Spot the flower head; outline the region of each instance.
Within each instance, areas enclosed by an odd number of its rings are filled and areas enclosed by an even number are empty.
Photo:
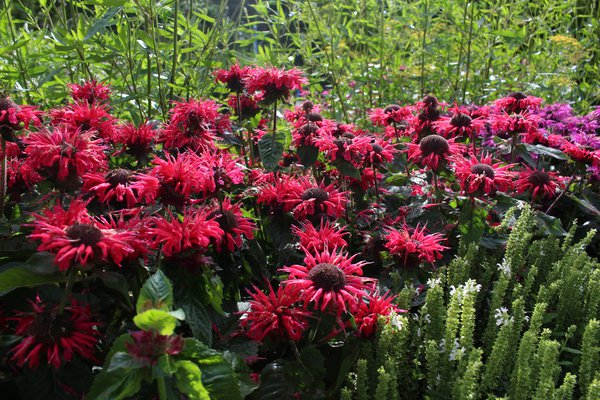
[[[311,223],[307,222],[302,223],[300,226],[293,226],[292,231],[299,239],[300,248],[313,253],[320,253],[325,250],[333,251],[335,249],[342,249],[346,247],[348,242],[343,238],[349,234],[343,228],[339,228],[329,221],[325,221],[321,220],[319,227],[315,228]]]
[[[38,297],[35,302],[30,302],[33,309],[29,312],[20,312],[13,319],[17,321],[17,326],[15,330],[15,335],[24,337],[22,341],[9,351],[12,353],[11,359],[16,362],[18,366],[22,367],[26,364],[33,369],[37,368],[43,360],[56,369],[65,363],[70,362],[75,354],[87,359],[93,359],[94,348],[98,340],[98,330],[94,328],[99,324],[93,321],[90,310],[89,305],[80,305],[74,300],[60,313],[57,305],[46,304]]]
[[[393,254],[402,258],[405,266],[409,265],[413,262],[421,263],[422,262],[432,263],[442,258],[442,253],[447,247],[440,244],[446,239],[439,233],[427,234],[425,225],[420,230],[418,224],[415,229],[411,229],[406,224],[400,229],[389,229],[385,238],[386,240],[385,247]]]
[[[418,144],[408,143],[408,159],[424,167],[428,167],[435,171],[444,166],[454,157],[459,156],[463,150],[463,146],[455,143],[455,138],[447,139],[438,135],[433,134],[423,137]]]
[[[249,310],[244,313],[244,317],[241,321],[241,326],[246,329],[246,334],[250,339],[261,342],[267,337],[278,339],[289,339],[295,341],[300,340],[304,332],[307,328],[309,324],[308,319],[312,314],[304,310],[298,305],[298,300],[293,291],[288,286],[280,285],[276,292],[269,284],[269,291],[266,295],[254,285],[253,291],[247,291],[251,297]]]
[[[152,148],[152,144],[155,139],[157,134],[152,125],[146,121],[139,126],[129,123],[118,127],[113,137],[113,142],[121,144],[123,147],[117,154],[123,153],[123,151],[139,159],[146,157],[151,153]]]
[[[214,72],[215,78],[217,82],[225,83],[228,89],[234,92],[239,93],[243,92],[244,88],[244,80],[247,76],[251,69],[249,66],[241,67],[237,64],[232,65],[229,70],[220,69]]]
[[[361,299],[354,314],[355,321],[358,328],[358,334],[362,337],[372,337],[376,331],[378,318],[381,316],[388,317],[393,313],[406,312],[406,310],[399,309],[393,302],[396,297],[389,294],[389,292],[383,295],[375,294],[370,294]]]
[[[464,158],[459,160],[456,165],[456,175],[460,181],[461,188],[464,193],[479,195],[485,194],[492,195],[498,190],[505,192],[509,191],[512,187],[512,180],[514,173],[509,170],[513,165],[503,165],[500,163],[493,163],[491,155],[482,155],[480,160],[472,156],[468,159]]]
[[[77,102],[81,101],[86,102],[89,104],[96,103],[100,103],[108,100],[111,92],[110,88],[102,83],[99,83],[95,80],[83,82],[85,83],[81,85],[77,84],[66,84],[70,91],[72,99]]]
[[[153,329],[148,331],[134,331],[130,333],[132,341],[124,343],[128,353],[145,365],[150,366],[155,365],[162,355],[177,355],[184,349],[184,339],[178,335],[161,335]]]
[[[0,95],[0,133],[4,139],[10,142],[14,141],[14,131],[22,130],[23,126],[27,130],[32,122],[36,126],[41,126],[40,113],[35,107],[31,106],[18,105],[9,98]]]
[[[281,270],[290,274],[284,284],[294,291],[304,303],[306,309],[311,304],[318,310],[323,311],[327,310],[334,311],[339,315],[355,308],[360,298],[365,295],[365,291],[374,280],[362,277],[362,268],[367,262],[353,262],[354,256],[349,257],[335,250],[331,252],[325,250],[314,255],[307,253],[303,265],[292,265]]]
[[[452,114],[450,116],[442,117],[434,123],[437,132],[446,138],[451,137],[461,136],[473,138],[483,129],[484,124],[482,118],[472,116],[470,111],[467,108],[456,106],[450,109]]]
[[[230,123],[228,115],[222,114],[219,111],[220,106],[212,100],[202,100],[190,99],[188,102],[176,102],[174,107],[170,112],[170,120],[159,136],[158,143],[164,143],[165,149],[177,149],[184,150],[189,148],[195,151],[203,151],[214,147],[214,139],[216,135],[221,133],[230,128]]]
[[[252,94],[258,92],[262,93],[262,100],[266,105],[271,104],[277,101],[285,101],[290,97],[292,90],[301,89],[303,84],[309,82],[302,75],[302,71],[295,68],[288,70],[271,67],[269,68],[255,68],[250,71],[245,81],[248,92]]]
[[[535,97],[526,95],[520,92],[514,92],[505,97],[497,100],[493,103],[497,108],[505,111],[509,113],[519,113],[526,110],[534,111],[538,109],[543,100],[540,98]]]
[[[119,168],[103,173],[96,172],[83,175],[83,183],[82,192],[92,192],[102,204],[112,204],[119,208],[125,207],[132,208],[137,204],[138,200],[136,191],[131,187],[135,176],[132,171],[126,169]]]
[[[519,173],[519,178],[514,182],[517,193],[529,192],[534,199],[549,199],[555,197],[557,189],[563,186],[563,180],[554,172],[549,172],[541,170],[527,168]]]
[[[43,210],[43,214],[34,214],[35,219],[33,223],[34,231],[29,237],[42,241],[37,251],[46,251],[56,254],[55,261],[61,271],[66,270],[77,264],[84,266],[99,261],[108,262],[112,261],[119,266],[127,255],[134,251],[129,243],[135,235],[130,231],[116,231],[105,225],[99,220],[92,217],[88,214],[84,203],[79,200],[74,200],[67,211],[59,204],[50,209]]]
[[[115,123],[116,119],[108,112],[106,104],[79,102],[78,103],[70,104],[63,108],[50,111],[53,125],[64,125],[68,130],[86,132],[90,132],[105,140],[111,140],[115,133],[116,127]]]
[[[249,218],[244,217],[239,204],[231,204],[230,198],[226,198],[219,204],[215,205],[209,215],[210,218],[214,218],[224,233],[224,235],[216,241],[216,248],[219,253],[224,245],[230,252],[242,246],[242,235],[249,239],[254,238],[253,234],[256,224]]]

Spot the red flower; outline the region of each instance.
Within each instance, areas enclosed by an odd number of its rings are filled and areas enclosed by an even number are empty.
[[[23,139],[23,143],[27,146],[25,150],[28,157],[26,161],[33,169],[39,171],[48,177],[63,182],[74,176],[81,176],[85,173],[96,171],[106,168],[107,164],[104,152],[105,148],[99,139],[94,139],[92,131],[83,132],[71,130],[64,127],[55,127],[52,132],[44,129],[31,134]]]
[[[137,194],[132,187],[133,180],[135,176],[132,171],[120,168],[107,171],[106,173],[88,173],[83,176],[83,183],[82,192],[92,192],[102,204],[113,204],[118,208],[124,207],[129,208],[133,208],[138,202]]]
[[[245,312],[240,322],[242,327],[246,329],[246,335],[251,339],[260,342],[264,341],[265,337],[270,337],[278,339],[298,341],[302,338],[303,333],[308,327],[308,319],[311,315],[310,313],[301,309],[297,304],[298,300],[293,291],[287,286],[280,285],[276,293],[269,283],[269,293],[265,294],[255,286],[253,288],[255,292],[247,291],[251,297],[249,310]]]
[[[118,127],[113,138],[113,143],[118,143],[123,145],[122,149],[116,153],[117,155],[122,153],[123,151],[139,159],[149,155],[151,153],[152,143],[156,136],[156,132],[153,127],[146,121],[138,127],[131,123],[126,124]]]
[[[369,288],[368,283],[374,284],[374,279],[362,278],[362,268],[367,262],[353,262],[354,255],[349,258],[336,250],[331,252],[326,250],[313,256],[308,252],[304,260],[305,265],[292,265],[281,270],[289,273],[289,277],[284,283],[303,301],[306,309],[312,303],[316,309],[323,311],[327,310],[334,311],[339,315],[355,308],[360,298],[365,295],[365,290]]]
[[[12,354],[11,359],[16,362],[18,366],[22,367],[26,364],[33,369],[37,368],[45,357],[45,361],[55,369],[66,363],[70,362],[75,354],[87,359],[93,359],[94,348],[98,340],[98,330],[94,328],[99,324],[92,320],[89,305],[81,306],[73,299],[70,305],[65,307],[62,313],[59,313],[56,305],[43,304],[38,296],[35,302],[30,302],[33,309],[29,312],[20,312],[12,319],[17,321],[17,326],[14,334],[25,337],[20,343],[10,350]]]
[[[230,95],[228,98],[227,103],[230,108],[237,110],[238,118],[245,119],[249,119],[253,117],[258,114],[261,110],[260,105],[259,107],[260,96],[256,95],[250,96],[243,94],[239,94],[239,105],[238,102],[238,95]],[[238,110],[239,107],[242,110]]]
[[[500,163],[493,163],[491,155],[486,156],[482,155],[481,161],[472,156],[468,159],[461,159],[457,161],[456,168],[456,175],[460,182],[461,188],[464,193],[479,195],[486,194],[493,195],[498,190],[505,192],[509,191],[512,187],[512,180],[514,173],[508,170],[514,165],[510,164],[504,166]]]
[[[408,266],[410,261],[425,262],[433,264],[436,260],[442,258],[441,252],[448,248],[440,244],[445,240],[441,233],[426,234],[426,227],[419,229],[419,225],[413,230],[404,224],[400,230],[394,229],[390,229],[387,234],[385,246],[390,252],[390,253],[403,258],[404,265]]]
[[[125,346],[129,354],[146,366],[152,366],[156,364],[161,356],[166,355],[174,356],[180,353],[184,347],[184,339],[178,335],[161,335],[153,329],[148,331],[134,331],[129,333],[133,342],[126,342]]]
[[[531,114],[526,111],[523,111],[519,113],[508,114],[504,112],[492,115],[491,120],[491,130],[499,137],[505,139],[509,138],[514,135],[533,135],[537,131],[539,117],[535,115]]]
[[[339,192],[335,187],[333,183],[326,186],[322,184],[317,185],[307,178],[301,178],[298,180],[301,192],[299,192],[289,201],[296,204],[292,211],[296,219],[305,219],[311,217],[316,220],[318,220],[325,216],[329,217],[338,218],[343,214],[347,203],[346,192]]]
[[[73,84],[67,84],[67,86],[71,92],[71,96],[75,102],[83,101],[89,104],[96,103],[100,103],[108,100],[111,92],[110,88],[106,86],[102,83],[98,83],[95,79],[91,81],[86,81],[83,85]]]
[[[195,151],[203,151],[214,147],[214,139],[216,135],[230,129],[230,123],[228,115],[222,114],[219,111],[220,106],[212,100],[200,100],[192,99],[186,102],[175,102],[175,106],[170,112],[171,116],[169,122],[159,136],[158,142],[163,143],[166,149],[191,149]]]
[[[557,173],[527,168],[519,173],[520,177],[515,182],[515,187],[518,193],[529,192],[534,200],[552,198],[556,195],[556,191],[563,186],[563,178],[559,177]]]
[[[106,140],[111,140],[115,133],[115,118],[108,113],[107,109],[107,105],[96,103],[78,102],[80,103],[70,104],[61,109],[53,110],[50,113],[53,125],[65,125],[69,130],[85,132],[89,131]]]
[[[454,157],[459,156],[463,151],[463,146],[455,143],[455,139],[446,139],[438,135],[433,134],[423,137],[418,144],[408,143],[408,159],[424,167],[428,167],[435,171],[444,166]]]
[[[406,312],[406,310],[399,309],[393,302],[396,296],[391,296],[389,292],[383,295],[368,295],[359,302],[357,309],[354,313],[355,322],[358,328],[358,334],[364,338],[372,337],[377,329],[378,320],[379,316],[388,317],[391,313]]]
[[[218,69],[214,72],[215,78],[217,82],[221,82],[226,84],[227,88],[234,92],[239,93],[243,92],[244,88],[244,80],[247,76],[251,70],[251,68],[246,66],[241,68],[237,63],[232,65],[229,70]]]
[[[165,161],[157,157],[153,162],[156,166],[147,174],[140,174],[136,176],[137,181],[130,186],[137,190],[140,198],[144,199],[146,203],[152,204],[158,197],[163,204],[176,206],[181,209],[187,203],[192,201],[191,196],[201,193],[211,193],[216,189],[213,174],[204,164],[201,157],[194,153],[187,152],[178,154],[176,159],[168,154]]]
[[[225,150],[218,150],[203,153],[200,159],[200,163],[205,167],[209,174],[212,172],[212,182],[209,186],[214,187],[213,191],[219,189],[227,189],[234,185],[237,185],[243,183],[245,175],[242,169],[243,165],[242,160]]]
[[[239,204],[231,204],[230,198],[225,198],[221,204],[216,205],[208,216],[215,219],[219,226],[223,230],[224,235],[216,241],[217,252],[221,252],[223,244],[230,251],[242,246],[242,235],[249,239],[253,239],[253,231],[256,227],[255,223],[248,218],[244,217]]]
[[[31,106],[18,105],[7,97],[0,96],[0,132],[5,139],[10,142],[14,141],[13,132],[23,128],[28,129],[31,122],[36,126],[41,126],[40,113],[35,107]]]
[[[519,113],[526,110],[533,111],[538,109],[543,100],[540,98],[529,96],[519,92],[514,92],[505,97],[497,100],[493,103],[496,107],[509,113]]]
[[[395,148],[389,141],[378,138],[372,137],[371,138],[368,149],[364,155],[363,161],[365,166],[373,166],[378,167],[387,162],[391,162],[396,152]]]
[[[322,116],[314,111],[303,115],[293,123],[294,127],[292,131],[293,144],[297,147],[304,146],[314,146],[315,142],[315,139],[319,137],[319,132],[322,127],[327,124],[335,124],[335,121],[324,120]]]
[[[67,211],[58,204],[52,209],[43,209],[43,215],[33,214],[36,219],[33,223],[34,231],[29,237],[42,241],[37,251],[48,251],[56,254],[55,261],[61,271],[69,269],[76,263],[82,266],[99,261],[107,262],[111,261],[120,266],[124,258],[135,250],[128,244],[134,237],[134,233],[130,231],[116,231],[109,226],[104,225],[102,221],[93,218],[88,214],[84,203],[79,200],[74,200]]]
[[[409,126],[411,121],[414,117],[410,107],[402,107],[396,104],[393,104],[388,106],[384,109],[376,108],[369,115],[371,120],[375,125],[386,126],[390,126],[404,130]]]
[[[433,96],[427,95],[421,102],[417,102],[415,106],[420,113],[418,114],[416,122],[414,125],[415,132],[419,135],[436,133],[434,127],[434,122],[440,118],[439,101]]]
[[[371,142],[371,137],[364,135],[355,135],[348,130],[336,136],[339,125],[335,125],[335,129],[321,129],[319,133],[319,137],[315,138],[315,143],[319,148],[331,161],[344,160],[352,163],[358,165],[368,151],[372,151]]]
[[[482,118],[473,118],[468,109],[456,105],[450,109],[451,113],[451,116],[442,117],[437,121],[434,124],[436,131],[446,138],[451,137],[455,137],[460,135],[472,139],[483,129],[484,125]]]
[[[271,104],[278,100],[285,101],[290,97],[291,91],[302,88],[302,85],[308,83],[307,79],[302,76],[302,71],[295,68],[289,70],[272,68],[255,68],[250,71],[245,81],[247,90],[251,94],[258,92],[262,93],[262,101],[266,104]]]
[[[342,249],[346,247],[347,243],[343,236],[349,235],[349,232],[344,231],[344,229],[333,225],[330,221],[325,221],[321,220],[320,225],[317,230],[311,223],[306,222],[301,224],[301,226],[293,226],[292,231],[299,239],[300,247],[307,251],[314,253],[320,253],[325,250],[332,251],[335,249]]]
[[[219,224],[214,218],[210,216],[207,210],[198,208],[192,211],[186,211],[181,219],[169,213],[170,220],[160,216],[153,219],[151,226],[148,230],[149,242],[150,247],[154,249],[160,248],[164,255],[168,257],[177,255],[184,251],[194,249],[204,250],[209,247],[212,241],[220,241],[225,232],[220,228]]]

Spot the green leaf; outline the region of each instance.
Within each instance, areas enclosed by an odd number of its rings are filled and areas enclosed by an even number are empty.
[[[123,298],[127,300],[128,304],[131,304],[130,294],[129,293],[128,282],[125,276],[119,272],[98,270],[94,271],[94,275],[98,277],[106,287],[115,291],[122,295]]]
[[[258,142],[259,153],[263,164],[266,170],[271,171],[275,170],[280,160],[284,150],[285,138],[285,134],[283,131],[279,131],[274,134],[265,134]]]
[[[563,227],[560,219],[549,215],[540,211],[536,211],[536,223],[540,228],[544,230],[546,234],[550,234],[558,236],[566,236],[567,234]]]
[[[458,229],[461,235],[461,244],[467,246],[471,243],[478,243],[484,232],[485,232],[487,212],[485,208],[473,204],[469,201],[465,201],[460,215]]]
[[[26,45],[31,39],[21,39],[11,45],[4,47],[0,48],[0,55],[5,54],[3,53],[9,52],[12,54],[15,50]]]
[[[84,42],[92,38],[95,34],[99,32],[108,26],[111,25],[111,21],[114,16],[121,11],[123,7],[112,7],[107,9],[100,19],[95,22],[86,34],[83,39]],[[125,0],[115,1],[114,0],[110,3],[125,3]],[[109,5],[107,4],[101,4],[104,5]]]
[[[530,152],[535,154],[548,156],[560,160],[568,160],[568,157],[560,150],[545,146],[538,144],[534,145],[528,144],[524,144],[525,148]]]
[[[186,317],[186,321],[189,325],[195,338],[200,340],[209,346],[212,341],[212,326],[211,321],[204,305],[197,301],[193,301],[193,302],[181,304],[181,306],[185,313]]]
[[[266,366],[261,373],[260,380],[260,385],[252,395],[252,399],[269,400],[276,400],[292,398],[297,391],[296,387],[286,376],[286,361],[282,360],[276,360]]]
[[[54,283],[66,282],[66,274],[58,272],[51,274],[44,274],[35,271],[35,268],[23,263],[14,262],[0,266],[0,294],[4,294],[18,288],[39,286],[40,285]]]
[[[119,369],[132,370],[144,367],[143,363],[136,359],[131,355],[129,353],[120,351],[114,354],[111,359],[108,367],[106,372],[112,372]]]
[[[143,377],[142,369],[126,373],[121,372],[123,371],[109,372],[103,372],[97,376],[90,391],[85,398],[87,400],[118,400],[127,398],[135,394],[140,390]]]
[[[141,330],[154,330],[163,335],[172,335],[177,324],[177,318],[176,318],[165,311],[156,309],[150,309],[134,317],[134,322]]]
[[[343,159],[338,158],[332,163],[343,175],[359,180],[361,179],[360,171],[351,163]]]
[[[176,363],[177,370],[175,374],[177,387],[183,393],[188,395],[190,400],[210,400],[209,392],[207,391],[202,382],[202,374],[200,368],[192,362],[187,360],[181,360]]]
[[[145,282],[140,292],[136,305],[136,309],[138,314],[150,309],[170,310],[173,305],[173,295],[172,284],[162,271],[159,270]]]
[[[305,168],[307,168],[313,164],[318,158],[319,152],[317,147],[313,146],[301,146],[297,149],[297,153],[301,161]]]

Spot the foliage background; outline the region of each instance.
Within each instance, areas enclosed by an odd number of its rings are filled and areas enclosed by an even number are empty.
[[[235,0],[231,1],[161,0],[3,0],[0,16],[0,87],[18,102],[48,107],[66,98],[65,83],[93,79],[108,83],[120,97],[115,112],[138,121],[164,117],[173,99],[215,95],[215,85],[210,70],[227,67],[234,62],[282,67],[301,66],[309,75],[312,89],[330,104],[333,116],[351,122],[364,122],[368,109],[394,102],[411,103],[429,92],[448,102],[483,103],[499,98],[511,91],[521,91],[544,98],[548,103],[559,101],[572,103],[576,111],[585,112],[600,103],[600,49],[596,43],[600,33],[600,2],[596,0],[509,0],[501,1],[427,0],[393,1],[388,0],[290,1]]]

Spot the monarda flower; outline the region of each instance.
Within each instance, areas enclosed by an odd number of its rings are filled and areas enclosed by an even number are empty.
[[[77,178],[86,173],[101,170],[107,167],[106,157],[104,152],[106,148],[102,144],[100,139],[94,138],[94,133],[90,131],[83,132],[71,130],[63,126],[58,126],[51,131],[44,129],[32,133],[22,140],[26,147],[25,152],[28,156],[26,161],[32,168],[48,178],[64,182],[69,178]]]
[[[132,340],[124,342],[128,354],[145,366],[152,366],[156,364],[161,356],[166,355],[173,356],[178,354],[183,350],[185,343],[182,337],[178,335],[162,335],[154,330],[138,331],[129,332]]]
[[[104,173],[91,173],[83,175],[83,184],[82,191],[93,194],[97,198],[100,203],[113,205],[117,208],[134,208],[138,202],[137,193],[132,187],[135,177],[133,171],[121,168],[117,168]]]
[[[55,262],[61,271],[67,270],[76,265],[85,267],[96,262],[112,262],[119,266],[129,253],[134,251],[129,242],[134,238],[134,232],[128,231],[116,231],[110,227],[103,225],[102,221],[91,217],[85,208],[85,204],[79,200],[74,200],[67,211],[60,205],[56,205],[51,209],[45,209],[42,214],[34,214],[35,220],[32,224],[35,231],[28,237],[41,241],[37,251],[47,251],[56,255]]]
[[[244,90],[244,80],[252,69],[249,66],[241,67],[237,64],[232,65],[229,70],[218,69],[214,72],[215,80],[218,82],[224,83],[230,91],[237,93],[242,93]]]
[[[537,116],[526,111],[521,111],[523,112],[508,114],[505,112],[494,114],[490,117],[491,123],[491,129],[494,134],[502,139],[506,139],[514,136],[533,135],[538,129],[538,118]]]
[[[219,204],[215,205],[209,214],[209,218],[214,218],[224,233],[222,237],[216,240],[216,248],[219,253],[225,246],[230,252],[242,246],[242,235],[249,239],[253,239],[253,232],[256,227],[255,223],[249,218],[244,217],[239,204],[231,204],[230,198],[226,198]]]
[[[292,233],[298,237],[300,247],[305,250],[314,254],[323,252],[325,250],[332,251],[336,249],[342,249],[346,247],[347,243],[344,237],[350,234],[342,228],[339,228],[329,221],[325,221],[321,220],[320,225],[316,229],[312,224],[307,222],[303,223],[299,226],[292,226]]]
[[[409,228],[407,225],[403,225],[401,229],[389,229],[385,238],[386,241],[385,246],[392,254],[401,258],[405,267],[423,262],[434,264],[436,260],[443,258],[441,252],[448,248],[441,244],[445,239],[441,233],[426,234],[426,226],[419,229],[419,225],[414,229]]]
[[[16,317],[10,319],[17,321],[17,325],[14,335],[23,337],[22,341],[10,350],[11,358],[20,367],[27,365],[34,370],[42,363],[51,365],[54,369],[58,369],[64,364],[70,362],[75,354],[85,359],[94,359],[94,347],[98,341],[99,332],[96,328],[99,324],[92,319],[89,305],[80,305],[74,300],[60,313],[57,305],[44,304],[38,296],[35,302],[29,301],[33,309],[29,312],[18,312]]]
[[[249,96],[244,94],[234,95],[233,94],[228,97],[227,103],[230,108],[236,110],[238,114],[238,118],[246,120],[252,118],[259,113],[261,109],[259,105],[260,97],[255,95]]]
[[[201,193],[212,193],[216,189],[212,171],[204,164],[200,156],[192,152],[179,153],[176,158],[167,154],[166,161],[157,157],[153,160],[154,168],[147,174],[139,174],[135,177],[136,182],[130,186],[138,192],[138,199],[142,199],[147,203],[152,205],[157,198],[165,205],[172,205],[180,209],[192,201],[192,197]]]
[[[305,309],[312,305],[317,310],[334,312],[339,316],[346,312],[354,310],[359,300],[374,283],[373,279],[362,277],[362,268],[367,262],[353,262],[354,256],[349,257],[335,250],[331,252],[325,250],[314,255],[307,253],[303,265],[292,265],[281,270],[290,274],[283,284],[289,287],[304,304]]]
[[[319,137],[315,138],[315,143],[319,150],[325,154],[329,160],[333,161],[340,160],[344,160],[352,163],[356,166],[360,163],[364,156],[368,151],[372,151],[371,141],[371,137],[364,135],[357,135],[347,130],[336,137],[336,132],[332,132],[328,130],[322,129],[319,133]]]
[[[436,133],[434,127],[434,122],[440,118],[439,102],[435,96],[427,95],[421,102],[417,102],[415,106],[419,113],[414,125],[415,133],[419,135]]]
[[[209,186],[214,186],[215,190],[222,189],[226,190],[235,185],[243,183],[245,175],[242,169],[243,165],[242,160],[225,150],[213,151],[203,153],[200,159],[200,163],[207,169],[209,176],[212,171],[212,179],[213,183]]]
[[[390,126],[398,129],[399,130],[405,130],[409,125],[414,117],[410,107],[402,107],[396,104],[391,104],[383,109],[379,108],[374,109],[369,115],[370,118],[373,124],[381,126]]]
[[[149,156],[152,151],[152,145],[157,135],[157,133],[153,127],[147,121],[136,127],[133,123],[129,123],[117,127],[114,135],[112,139],[113,143],[122,145],[122,148],[116,152],[116,156],[124,152],[137,158],[138,159],[143,159]]]
[[[482,155],[481,160],[474,157],[458,159],[456,163],[455,170],[456,175],[460,182],[461,189],[465,193],[479,196],[484,194],[493,195],[498,191],[507,192],[512,188],[512,180],[515,174],[509,170],[514,166],[512,164],[504,165],[500,163],[493,163],[491,155]]]
[[[190,99],[189,101],[175,102],[175,106],[170,112],[170,120],[160,134],[158,142],[164,144],[165,149],[177,149],[181,150],[190,149],[201,152],[205,150],[214,148],[214,138],[219,134],[230,128],[229,115],[219,113],[220,106],[212,100]]]
[[[296,219],[300,220],[310,218],[314,220],[319,220],[324,217],[338,218],[344,213],[347,202],[346,192],[339,192],[333,183],[325,186],[324,184],[317,185],[307,178],[300,178],[298,181],[300,185],[301,192],[298,192],[294,198],[290,199],[291,203],[296,203],[292,210]]]
[[[505,97],[497,100],[493,103],[497,108],[504,111],[508,113],[519,113],[523,111],[536,111],[539,107],[543,100],[540,98],[535,97],[526,95],[520,92],[514,92]]]
[[[357,328],[357,332],[360,337],[366,338],[373,337],[376,331],[378,324],[378,320],[380,316],[384,317],[388,317],[393,313],[406,312],[406,310],[399,309],[393,302],[396,296],[392,296],[388,293],[382,295],[376,294],[372,295],[368,295],[361,299],[356,310],[353,314]]]
[[[303,84],[308,83],[307,79],[302,76],[302,71],[295,68],[288,70],[271,67],[269,68],[255,68],[250,71],[245,81],[246,87],[250,95],[259,91],[262,95],[262,101],[266,106],[277,101],[286,101],[290,96],[293,90],[301,89]]]
[[[73,131],[90,132],[105,140],[110,141],[115,134],[116,126],[116,120],[107,110],[107,105],[95,103],[79,102],[78,103],[70,104],[63,108],[50,111],[53,125],[64,125],[68,129]]]
[[[534,200],[549,199],[555,197],[557,190],[563,186],[563,178],[559,177],[557,173],[540,170],[531,169],[526,167],[526,169],[519,172],[519,178],[514,183],[517,193],[529,192]]]
[[[250,307],[244,314],[240,322],[241,326],[245,331],[247,336],[251,339],[259,342],[263,342],[268,337],[272,339],[285,341],[290,340],[298,342],[309,325],[308,319],[311,317],[311,313],[302,309],[298,304],[298,299],[295,292],[289,286],[279,285],[276,293],[270,284],[268,294],[264,293],[254,285],[253,290],[248,292],[252,299],[249,301]]]
[[[109,98],[111,92],[110,88],[102,83],[99,83],[95,80],[83,82],[85,83],[81,85],[77,84],[67,84],[72,98],[76,102],[84,101],[89,104],[106,102]]]
[[[317,113],[311,112],[304,115],[294,122],[294,128],[292,131],[292,137],[294,146],[298,147],[305,146],[314,146],[315,140],[319,135],[319,131],[324,124],[333,124],[336,122],[332,121],[324,120],[322,116]]]
[[[384,163],[388,163],[392,161],[396,152],[395,148],[389,141],[379,138],[375,137],[371,137],[368,150],[364,153],[363,164],[369,167],[373,166],[378,167],[382,166]]]
[[[449,138],[460,136],[473,140],[476,136],[484,127],[484,123],[481,118],[473,118],[468,109],[456,105],[450,109],[451,115],[449,116],[442,117],[437,121],[433,123],[437,132],[444,137]]]
[[[433,134],[423,137],[418,144],[408,143],[408,159],[413,162],[418,164],[423,167],[428,167],[434,171],[438,171],[442,167],[448,164],[451,158],[459,156],[463,151],[463,146],[455,143],[454,138],[448,140],[441,136]]]
[[[41,126],[40,115],[41,114],[34,106],[17,105],[15,102],[8,98],[0,95],[0,133],[5,140],[12,143],[15,139],[14,136],[14,132],[22,129],[23,128],[28,129],[32,122],[35,126]]]
[[[203,251],[207,249],[213,241],[220,241],[224,234],[214,216],[210,216],[210,211],[199,208],[198,209],[186,211],[180,219],[177,215],[170,214],[168,219],[164,217],[160,216],[153,219],[147,231],[149,244],[151,248],[156,249],[160,248],[163,254],[168,257],[175,256],[187,250],[198,250]]]

